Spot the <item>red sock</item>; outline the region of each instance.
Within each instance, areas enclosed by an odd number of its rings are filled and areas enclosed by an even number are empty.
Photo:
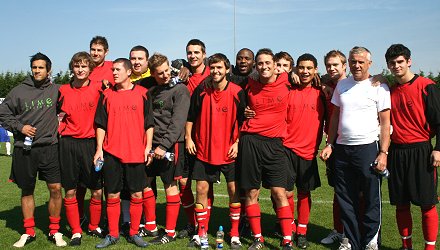
[[[194,210],[194,198],[191,187],[191,184],[188,179],[188,185],[184,185],[180,184],[179,186],[180,190],[180,197],[182,205],[187,216],[188,220],[189,223],[194,226],[196,223],[195,215]]]
[[[177,193],[177,195],[167,195],[166,198],[166,222],[165,227],[166,231],[169,236],[174,237],[175,235],[175,230],[179,213],[180,205],[180,197]]]
[[[238,203],[229,203],[229,208],[230,214],[229,214],[231,226],[230,236],[233,237],[239,237],[239,229],[238,231],[239,225],[240,215],[241,207],[241,203],[237,202]]]
[[[119,224],[120,210],[121,212],[120,205],[120,199],[119,197],[117,198],[107,198],[107,210],[106,208],[107,213],[108,223],[109,235],[110,235],[117,238],[119,237]]]
[[[76,197],[78,205],[79,218],[83,218],[84,216],[84,203],[85,197],[87,190],[87,188],[80,186],[78,186],[76,192]]]
[[[425,250],[434,250],[439,227],[438,224],[438,214],[437,210],[435,206],[434,206],[427,208],[423,208],[421,209],[422,213],[422,225],[423,233],[425,241]]]
[[[145,226],[146,229],[151,231],[156,229],[156,198],[155,198],[153,190],[149,190],[149,191],[143,193],[143,213],[144,211],[146,221]]]
[[[292,194],[291,196],[287,197],[288,203],[289,201],[289,206],[292,212],[292,217],[291,230],[294,235],[296,232],[296,226],[294,218],[295,218],[295,208],[294,195]]]
[[[66,215],[67,220],[71,228],[72,232],[72,234],[78,233],[82,233],[82,230],[80,224],[80,219],[79,215],[77,199],[75,197],[71,199],[68,199],[64,198],[64,203]]]
[[[91,231],[95,230],[99,225],[102,209],[102,201],[94,198],[91,198],[90,201],[89,210],[90,216],[88,229]]]
[[[258,203],[246,206],[246,212],[250,226],[250,227],[255,238],[260,238],[260,241],[264,242],[264,239],[261,234],[261,212],[260,207]]]
[[[23,220],[23,224],[25,229],[25,233],[32,236],[35,236],[35,228],[34,230],[35,224],[34,217],[26,219]]]
[[[298,195],[298,205],[297,203],[298,209],[297,207],[298,213],[298,217],[297,234],[306,235],[307,231],[307,227],[309,220],[310,213],[311,207],[311,199],[310,192],[305,193],[299,192]]]
[[[208,229],[210,218],[211,213],[214,202],[214,194],[213,183],[211,182],[209,183],[208,198],[208,214],[207,219],[206,226],[205,228],[207,232],[208,230]]]
[[[339,203],[336,197],[336,194],[334,194],[333,201],[333,220],[334,228],[337,232],[342,234],[343,232],[343,227],[341,219],[341,213]]]
[[[130,221],[131,219],[130,228],[130,233],[129,231],[130,236],[132,236],[138,233],[139,229],[139,226],[142,214],[143,209],[142,205],[143,203],[143,199],[141,198],[137,198],[131,197],[130,202]]]
[[[60,227],[59,223],[61,219],[60,217],[55,217],[49,216],[49,222],[50,220],[49,229],[49,234],[53,235],[54,234],[58,232]]]
[[[204,228],[205,232],[208,232],[207,227],[207,222],[208,210],[207,208],[197,208],[198,205],[197,204],[195,209],[194,209],[198,226],[198,235],[201,236],[202,234],[202,227]],[[203,207],[204,206],[200,204],[201,207]]]
[[[278,219],[280,223],[281,231],[281,232],[283,236],[283,245],[291,241],[292,229],[291,231],[292,217],[292,213],[290,207],[291,206],[282,206],[284,207],[277,208],[276,213]]]
[[[411,239],[412,233],[412,218],[410,209],[410,205],[397,205],[396,208],[396,219],[399,233],[401,237],[402,241],[402,247],[405,248],[412,248],[412,237]]]

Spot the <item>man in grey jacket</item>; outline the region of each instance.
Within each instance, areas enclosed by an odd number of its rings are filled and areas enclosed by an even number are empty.
[[[56,107],[59,86],[53,84],[49,78],[51,67],[51,61],[47,56],[41,53],[36,53],[30,60],[32,75],[28,77],[19,85],[12,89],[0,106],[0,123],[8,130],[14,132],[14,147],[10,180],[17,184],[21,191],[21,203],[25,232],[14,245],[14,247],[22,247],[35,239],[35,229],[34,212],[35,208],[34,195],[37,172],[40,180],[46,181],[50,194],[48,206],[49,214],[49,239],[59,246],[67,246],[59,230],[60,214],[62,203],[59,162],[58,161],[58,141],[57,136],[58,122],[56,112]]]

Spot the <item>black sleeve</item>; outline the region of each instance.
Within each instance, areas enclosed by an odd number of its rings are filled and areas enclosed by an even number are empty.
[[[108,114],[106,108],[104,97],[104,94],[101,94],[100,99],[99,99],[97,108],[94,121],[96,125],[97,128],[100,128],[106,131],[107,130]]]
[[[194,91],[191,97],[190,105],[188,113],[187,121],[192,122],[194,123],[199,115],[200,112],[203,99],[203,95],[202,97],[201,94],[204,88],[204,84],[200,84]]]
[[[59,90],[58,94],[59,98],[58,97],[57,108],[57,114],[61,113],[62,109],[63,101],[64,101],[64,97]]]
[[[243,89],[238,92],[238,99],[236,104],[237,106],[237,119],[239,127],[241,127],[245,119],[244,115],[244,111],[246,107],[246,95],[244,90]]]
[[[440,151],[440,89],[438,85],[439,84],[430,84],[426,86],[424,94],[425,105],[426,107],[425,113],[427,120],[427,121],[431,127],[435,130],[436,140],[436,144],[434,149]]]
[[[5,98],[1,104],[0,105],[0,123],[5,129],[10,131],[15,134],[21,134],[22,127],[26,124],[22,124],[17,118],[17,117],[21,112],[19,109],[20,106],[17,99],[14,94],[15,92],[13,89]]]
[[[152,97],[149,93],[151,92],[148,92],[146,98],[144,98],[144,129],[146,130],[150,128],[150,127],[154,127],[154,120],[152,106]]]

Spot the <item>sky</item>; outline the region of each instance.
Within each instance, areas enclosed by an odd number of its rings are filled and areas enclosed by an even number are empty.
[[[219,52],[223,53],[235,64],[235,53],[244,46],[256,52],[259,48],[271,48],[274,52],[283,51],[289,52],[295,59],[304,53],[312,53],[318,60],[318,69],[321,73],[325,72],[323,57],[329,50],[338,49],[347,54],[353,46],[364,46],[372,52],[372,62],[371,73],[380,73],[386,66],[384,55],[390,44],[401,43],[412,49],[413,69],[416,73],[420,71],[438,73],[440,69],[440,1],[436,0],[294,0],[150,0],[127,0],[123,1],[109,0],[46,0],[42,1],[28,0],[2,0],[0,20],[0,73],[8,72],[29,71],[29,57],[37,52],[41,52],[52,58],[53,72],[66,71],[72,55],[79,51],[88,51],[91,38],[97,35],[105,36],[109,42],[109,53],[106,59],[111,60],[121,57],[128,57],[129,50],[136,45],[144,45],[151,53],[158,52],[166,55],[171,59],[186,58],[185,45],[191,38],[198,38],[206,44],[207,56]]]

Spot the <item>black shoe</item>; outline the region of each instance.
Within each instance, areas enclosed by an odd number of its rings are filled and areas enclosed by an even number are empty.
[[[140,247],[144,248],[148,246],[149,244],[142,239],[142,237],[137,234],[136,234],[132,236],[130,236],[127,238],[128,242],[132,243],[137,246]]]
[[[81,245],[81,241],[82,237],[80,233],[76,233],[74,234],[73,234],[69,244],[71,246],[79,246]]]
[[[33,236],[27,234],[23,234],[17,242],[15,242],[13,246],[19,248],[23,247],[33,241],[35,241],[36,237],[35,235]]]
[[[298,236],[297,234],[296,243],[297,247],[301,249],[306,249],[309,245],[308,241],[307,240],[306,235],[303,235],[299,234]]]
[[[176,240],[176,238],[168,235],[168,234],[165,233],[164,235],[158,236],[149,242],[150,243],[156,245],[162,244],[166,244],[168,243]]]
[[[284,250],[289,250],[293,249],[292,242],[293,241],[290,241],[288,242],[283,245],[282,245],[281,249]]]
[[[240,249],[242,248],[242,245],[240,241],[239,240],[237,241],[231,241],[230,248],[231,249],[235,249],[233,250]]]
[[[148,230],[144,227],[139,227],[139,228],[138,232],[139,236],[144,237],[148,236],[149,237],[157,237],[159,234],[159,230],[158,232],[157,227],[154,231]]]
[[[182,238],[187,238],[193,236],[195,233],[195,226],[190,224],[187,224],[184,229],[180,230],[177,235],[177,238],[184,239]]]
[[[64,240],[62,236],[63,236],[63,234],[58,232],[54,233],[56,234],[49,234],[48,237],[49,241],[52,241],[56,246],[61,247],[67,246],[67,242],[65,241]]]
[[[194,248],[199,248],[201,247],[201,243],[199,235],[195,234],[197,235],[193,235],[192,239],[190,241],[187,245],[187,247]]]
[[[261,243],[260,238],[255,238],[251,246],[249,246],[248,250],[256,250],[263,249],[264,247],[264,242],[262,242]]]
[[[112,235],[107,235],[102,242],[96,245],[95,247],[99,249],[108,247],[108,246],[116,244],[119,240],[119,236],[118,238],[114,237],[110,236]]]
[[[88,235],[93,237],[104,238],[105,236],[103,232],[100,227],[95,228],[97,229],[92,230],[88,230],[87,233]]]

